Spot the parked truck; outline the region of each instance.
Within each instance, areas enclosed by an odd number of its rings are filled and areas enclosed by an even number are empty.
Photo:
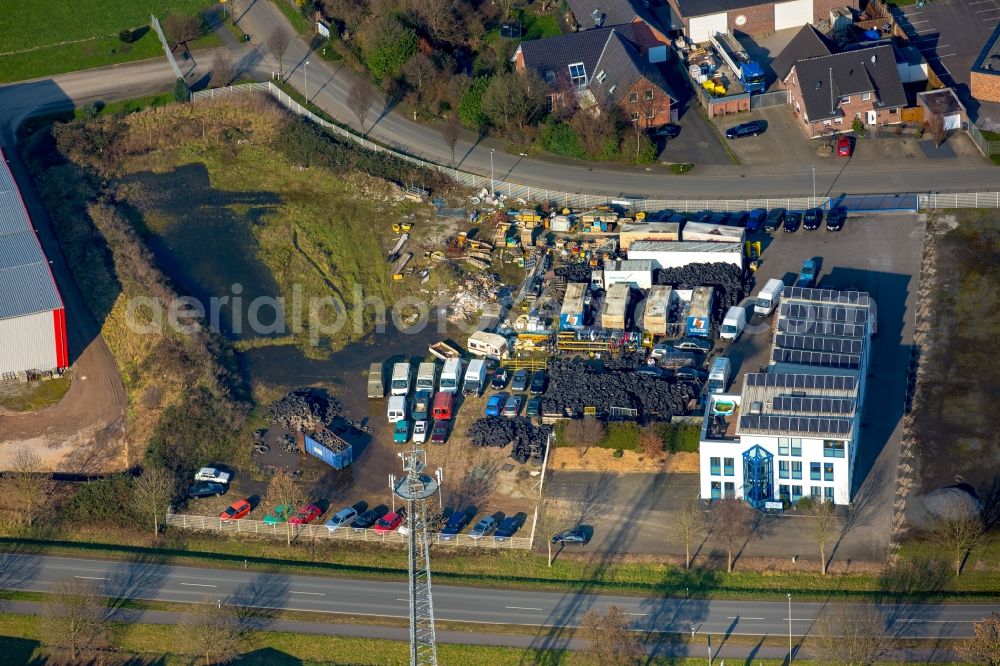
[[[463,389],[463,395],[481,395],[486,386],[486,368],[485,361],[480,359],[475,359],[470,362],[464,378]]]
[[[392,396],[404,396],[408,394],[410,386],[410,379],[411,365],[407,362],[394,363],[392,374],[390,390]]]
[[[435,388],[437,365],[433,362],[424,362],[419,364],[416,383],[416,390],[433,392]]]
[[[445,361],[440,378],[440,391],[454,393],[458,392],[463,375],[463,363],[461,358],[449,358]]]
[[[714,288],[707,286],[700,286],[693,290],[686,320],[686,332],[687,336],[710,337],[711,333],[711,320],[714,304]]]
[[[432,391],[419,389],[415,392],[411,414],[414,420],[426,420],[430,411],[432,398]]]
[[[708,392],[713,394],[724,393],[728,387],[731,373],[731,363],[727,356],[717,356],[712,361],[709,373],[707,386]]]
[[[717,33],[709,37],[710,41],[720,56],[741,82],[746,92],[750,94],[764,93],[766,87],[766,80],[763,68],[761,64],[751,59],[746,51],[737,39],[729,33]]]
[[[371,363],[368,375],[368,388],[367,393],[369,399],[379,399],[385,397],[385,389],[383,373],[383,367],[382,363]]]
[[[770,279],[759,292],[754,304],[754,313],[767,316],[771,314],[780,302],[780,298],[785,284],[779,279]]]

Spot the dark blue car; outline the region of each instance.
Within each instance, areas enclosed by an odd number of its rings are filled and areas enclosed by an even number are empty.
[[[463,530],[470,520],[470,516],[464,512],[454,512],[448,520],[444,528],[441,530],[439,538],[442,540],[448,540],[452,539]]]
[[[746,229],[748,233],[754,233],[760,230],[763,224],[767,214],[767,210],[763,208],[757,208],[750,211],[746,224]]]

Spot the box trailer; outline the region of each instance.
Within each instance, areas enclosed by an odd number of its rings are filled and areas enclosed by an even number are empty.
[[[298,442],[300,451],[316,458],[338,470],[343,469],[353,463],[353,448],[351,444],[342,438],[322,427],[310,434],[299,433]]]
[[[666,336],[674,296],[672,287],[665,285],[654,285],[648,292],[645,302],[642,327],[645,332],[658,336]]]
[[[601,314],[601,326],[606,329],[624,330],[627,326],[628,307],[631,291],[629,284],[625,283],[614,284],[606,293]]]
[[[700,286],[692,290],[692,295],[686,320],[686,332],[687,336],[710,337],[711,333],[711,320],[714,304],[714,288],[706,286]]]
[[[560,314],[560,329],[574,329],[579,328],[585,325],[585,316],[586,296],[588,285],[585,283],[570,283],[566,285],[566,290]]]
[[[394,363],[392,374],[390,389],[391,395],[396,396],[404,396],[409,393],[410,385],[410,380],[411,364],[407,362]]]
[[[436,387],[436,363],[432,362],[424,362],[419,364],[416,383],[416,390],[433,392]]]
[[[637,241],[631,245],[628,255],[630,259],[643,259],[652,261],[654,269],[680,268],[693,263],[724,263],[731,264],[742,270],[744,266],[744,244],[737,242],[716,242],[698,241],[694,242],[650,241]]]
[[[368,398],[373,399],[379,399],[385,397],[385,387],[383,373],[383,367],[382,363],[371,363],[368,374]]]
[[[468,338],[467,345],[469,352],[476,356],[494,358],[498,360],[507,358],[509,354],[509,349],[507,339],[503,336],[495,333],[491,333],[483,331],[476,331]]]

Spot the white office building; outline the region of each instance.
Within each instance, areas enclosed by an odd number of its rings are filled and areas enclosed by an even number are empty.
[[[769,501],[793,503],[806,496],[845,505],[851,502],[851,485],[858,447],[871,337],[875,326],[875,305],[866,293],[786,287],[782,299],[767,372],[745,374],[740,395],[711,395],[706,406],[700,449],[701,496],[705,498],[740,497],[761,508]]]

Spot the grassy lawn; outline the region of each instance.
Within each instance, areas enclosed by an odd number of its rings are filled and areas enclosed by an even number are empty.
[[[63,377],[45,381],[39,381],[13,387],[10,391],[5,390],[0,395],[0,407],[15,411],[34,411],[58,403],[70,388],[71,380],[70,376],[67,372]]]
[[[98,0],[56,0],[46,3],[8,3],[0,15],[0,81],[9,82],[154,57],[161,55],[161,46],[155,34],[148,28],[151,12],[162,18],[169,12],[195,14],[216,4],[210,0],[136,0],[126,3],[111,3]],[[143,30],[141,37],[131,44],[124,44],[118,38],[118,32],[125,28]],[[191,48],[218,45],[218,37],[211,35],[191,44]]]
[[[294,7],[286,0],[272,0],[273,4],[277,7],[290,23],[295,31],[301,35],[306,36],[312,35],[314,31],[312,24]]]

